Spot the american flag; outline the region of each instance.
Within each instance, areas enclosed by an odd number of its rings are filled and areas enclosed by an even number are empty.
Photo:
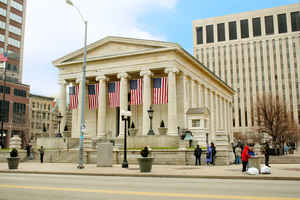
[[[80,85],[75,85],[77,86],[73,86],[69,87],[69,91],[70,103],[70,109],[77,109],[78,103],[79,86]]]
[[[160,78],[154,78],[153,81],[153,104],[167,104],[168,102],[168,84],[167,79],[166,77],[162,77]]]
[[[96,84],[92,84],[88,85],[88,91],[89,105],[89,109],[97,109],[98,107],[98,103],[99,89],[99,85],[98,83]]]
[[[0,54],[0,61],[3,62],[7,62],[8,61],[7,57],[7,53],[4,53]]]
[[[135,105],[142,104],[143,100],[142,101],[143,91],[143,80],[141,79],[137,79],[139,80],[130,80],[130,103],[131,105]]]
[[[111,108],[118,107],[120,106],[120,81],[116,81],[118,82],[112,82],[108,83],[108,88],[109,100],[109,104]]]

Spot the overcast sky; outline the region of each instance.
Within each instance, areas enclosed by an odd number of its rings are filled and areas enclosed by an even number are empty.
[[[191,53],[193,48],[192,33],[192,20],[242,12],[295,3],[300,2],[297,0],[250,0],[246,1],[236,0],[212,0],[208,1],[200,0],[93,0],[72,0],[75,5],[81,10],[83,16],[88,22],[88,44],[96,41],[108,35],[161,40],[179,43],[184,48]],[[26,18],[25,31],[23,83],[31,85],[31,93],[40,95],[51,96],[57,96],[59,93],[59,87],[57,83],[58,75],[58,70],[51,64],[54,60],[82,47],[84,38],[84,25],[77,11],[72,7],[65,3],[65,0],[28,0]]]

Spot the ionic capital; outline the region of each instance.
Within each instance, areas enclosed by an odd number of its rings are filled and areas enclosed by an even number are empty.
[[[126,79],[130,77],[128,74],[129,73],[123,72],[119,73],[117,75],[118,80],[119,79]]]
[[[166,73],[177,73],[180,71],[175,67],[171,67],[173,68],[167,68],[163,71]]]
[[[99,82],[103,80],[103,81],[107,81],[110,79],[108,77],[104,75],[101,75],[96,77],[96,81],[100,81]]]
[[[149,70],[143,70],[140,72],[140,76],[151,76],[154,74]]]

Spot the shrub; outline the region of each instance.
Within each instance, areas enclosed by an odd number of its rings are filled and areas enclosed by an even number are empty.
[[[142,152],[140,152],[142,157],[148,157],[149,152],[148,147],[144,147],[143,151],[142,149],[141,151]]]
[[[160,124],[160,127],[163,128],[165,127],[164,121],[162,120]]]
[[[10,153],[10,157],[18,157],[18,152],[16,148],[13,148],[11,152]]]

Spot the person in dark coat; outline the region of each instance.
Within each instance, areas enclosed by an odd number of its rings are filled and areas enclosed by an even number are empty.
[[[270,149],[269,145],[267,142],[264,148],[265,163],[266,166],[270,167],[269,163]]]
[[[211,147],[212,155],[212,159],[211,164],[214,165],[215,165],[216,152],[216,148],[213,142],[211,142]]]
[[[195,165],[201,165],[201,158],[202,150],[198,144],[194,151],[194,155],[196,159]]]
[[[44,149],[42,145],[40,149],[39,148],[40,156],[40,162],[43,163],[44,151]]]
[[[246,170],[248,163],[248,159],[252,156],[250,156],[248,151],[249,149],[250,148],[246,145],[243,150],[242,155],[242,166],[243,164],[242,172],[246,172]]]
[[[28,144],[26,146],[27,157],[30,157],[31,146],[32,145]]]
[[[210,146],[207,147],[206,157],[206,161],[207,165],[210,165],[212,162],[212,151]]]

